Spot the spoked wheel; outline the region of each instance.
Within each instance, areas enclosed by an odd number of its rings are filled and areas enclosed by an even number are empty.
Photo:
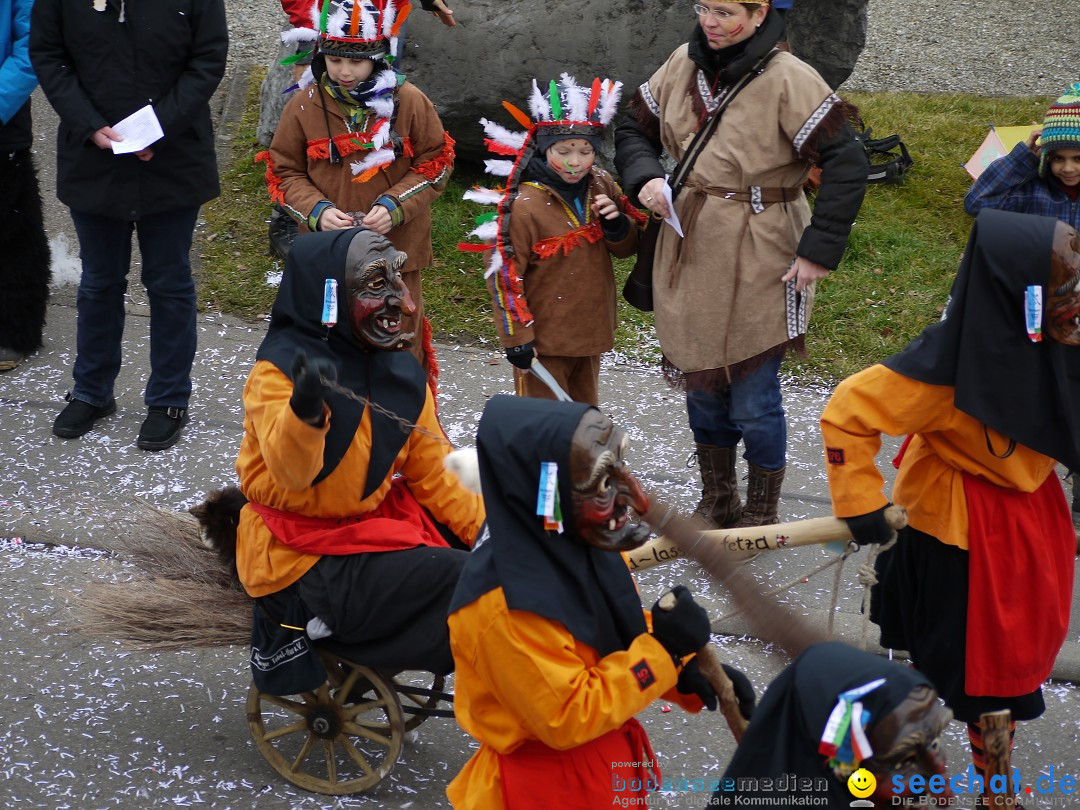
[[[432,679],[430,686],[421,686],[419,682],[404,677],[404,673],[396,675],[393,679],[405,717],[405,731],[412,731],[431,716],[453,716],[452,708],[437,712],[440,701],[449,703],[450,697],[444,693],[444,676],[426,674]]]
[[[262,693],[253,684],[249,692],[247,707],[248,723],[256,746],[271,766],[289,781],[305,790],[328,795],[345,795],[369,790],[389,774],[400,756],[406,724],[393,681],[366,667],[358,665],[323,650],[318,652],[327,670],[329,680],[315,691],[288,697],[280,697]]]

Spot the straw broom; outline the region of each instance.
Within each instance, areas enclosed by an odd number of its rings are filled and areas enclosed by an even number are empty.
[[[199,523],[189,514],[162,510],[142,500],[135,500],[130,523],[102,547],[135,566],[139,573],[131,580],[113,583],[95,582],[70,597],[75,631],[87,637],[114,640],[130,648],[145,650],[183,650],[250,643],[252,601],[237,583],[235,567],[221,559],[215,551],[202,544]]]

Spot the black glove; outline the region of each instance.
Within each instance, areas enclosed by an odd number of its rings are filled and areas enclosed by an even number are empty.
[[[756,695],[752,684],[746,675],[739,670],[726,664],[721,664],[722,668],[729,679],[732,683],[740,714],[748,721],[752,719],[753,714],[756,703]]]
[[[325,377],[330,381],[336,380],[336,369],[330,361],[325,359],[317,361],[314,368],[309,367],[306,353],[302,350],[297,350],[291,366],[291,374],[294,386],[290,404],[295,414],[302,420],[311,422],[317,419],[321,420],[323,413],[323,404],[327,391],[320,378]]]
[[[885,518],[885,510],[892,504],[888,504],[875,511],[862,515],[848,518],[844,518],[855,542],[860,546],[871,544],[885,544],[892,538],[894,530],[887,522]]]
[[[718,698],[713,688],[700,669],[696,656],[688,662],[680,672],[676,687],[678,692],[682,694],[697,694],[704,704],[706,709],[710,711],[715,711],[718,705]]]
[[[516,367],[524,371],[529,369],[532,360],[536,355],[534,342],[531,341],[523,345],[515,347],[506,348],[505,353],[508,361]]]
[[[698,651],[709,641],[711,632],[708,614],[702,606],[695,602],[689,590],[684,586],[678,585],[670,591],[676,598],[676,603],[671,610],[664,610],[659,607],[659,599],[652,609],[652,634],[673,657],[679,658]]]

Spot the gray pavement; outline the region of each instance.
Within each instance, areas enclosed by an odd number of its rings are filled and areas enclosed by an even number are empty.
[[[0,803],[10,807],[339,807],[446,808],[443,788],[470,755],[474,743],[450,720],[431,720],[411,735],[402,759],[390,777],[369,795],[334,799],[305,793],[284,781],[265,763],[248,736],[244,706],[250,681],[243,647],[184,653],[138,653],[74,635],[66,598],[92,579],[126,578],[133,572],[126,563],[92,549],[124,527],[136,496],[166,509],[184,509],[235,477],[233,465],[242,433],[241,389],[266,326],[213,313],[201,315],[190,423],[177,447],[151,455],[135,448],[148,362],[148,314],[133,270],[123,367],[116,391],[118,411],[79,441],[54,438],[49,429],[69,385],[75,340],[74,291],[68,286],[57,291],[49,308],[45,348],[15,371],[0,375],[0,566],[3,573],[0,684]],[[684,464],[692,448],[681,397],[667,389],[657,371],[608,361],[602,371],[602,402],[633,440],[631,463],[647,485],[687,512],[696,501],[696,470]],[[1014,763],[1028,785],[1043,773],[1080,775],[1080,598],[1074,597],[1072,627],[1046,692],[1048,712],[1020,729]],[[819,549],[796,549],[764,555],[751,565],[755,575],[775,585],[807,579],[777,598],[821,627],[833,613],[837,637],[859,645],[865,633],[856,570],[865,553],[846,562],[833,603],[835,567],[807,578],[828,559]],[[790,458],[782,505],[784,520],[823,516],[829,511],[817,420],[829,391],[812,386],[785,384]],[[720,774],[734,747],[718,716],[692,717],[655,703],[642,716],[667,777],[706,780]],[[486,398],[510,390],[510,368],[489,350],[439,345],[442,373],[440,405],[446,431],[454,443],[469,444]],[[781,654],[749,636],[737,618],[727,620],[717,641],[727,659],[748,673],[760,692],[784,665]],[[690,585],[717,619],[729,610],[724,596],[695,565],[683,562],[646,571],[638,580],[646,605],[677,581]],[[51,112],[39,97],[35,114],[50,236],[65,233],[74,252],[76,240],[65,210],[52,198]],[[954,723],[944,742],[956,773],[968,764],[964,731]],[[653,807],[700,807],[696,793],[659,793]],[[226,84],[217,104],[225,112],[237,102]],[[878,459],[887,476],[892,441]]]

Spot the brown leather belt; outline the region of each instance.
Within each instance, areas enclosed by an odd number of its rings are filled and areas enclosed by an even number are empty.
[[[726,199],[754,204],[766,205],[797,200],[802,193],[802,186],[790,187],[770,187],[750,186],[744,189],[727,188],[687,183],[687,188],[692,191]]]

